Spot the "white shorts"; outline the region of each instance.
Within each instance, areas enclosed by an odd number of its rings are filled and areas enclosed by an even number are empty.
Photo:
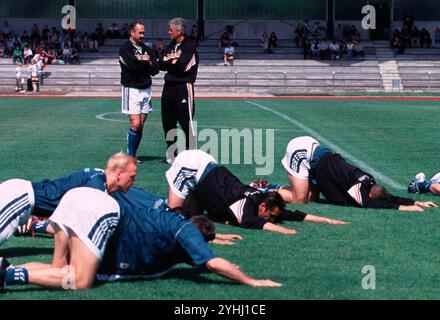
[[[187,150],[180,153],[175,159],[170,169],[166,173],[166,178],[170,187],[179,198],[185,199],[188,194],[189,190],[195,187],[199,181],[207,165],[212,162],[217,163],[215,159],[210,155],[200,150]]]
[[[151,99],[152,95],[152,91],[151,87],[146,89],[139,89],[126,87],[122,86],[122,102],[121,113],[130,115],[143,114],[147,114],[154,110],[153,109]]]
[[[318,145],[319,147],[319,142],[313,138],[309,136],[302,136],[294,139],[290,141],[287,147],[285,155],[281,162],[287,172],[293,176],[297,178],[305,180],[309,179],[309,172],[311,167],[310,165],[313,153]]]
[[[118,203],[111,197],[102,191],[92,188],[83,187],[70,190],[64,195],[55,211],[49,220],[52,224],[56,224],[67,236],[72,236],[70,230],[74,232],[77,237],[101,260],[108,240],[118,225],[120,213],[120,209]]]
[[[440,172],[438,173],[437,173],[430,178],[430,182],[433,184],[440,184]]]
[[[10,238],[15,232],[19,226],[26,223],[34,207],[34,193],[31,182],[29,181],[18,179],[11,179],[13,180],[8,180],[0,184],[0,245]]]

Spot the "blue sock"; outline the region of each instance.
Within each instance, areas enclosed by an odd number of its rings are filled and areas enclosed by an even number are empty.
[[[29,278],[27,269],[21,268],[11,268],[13,267],[6,269],[6,274],[5,281],[6,285],[24,285],[29,283]]]
[[[46,234],[47,228],[49,224],[49,222],[47,221],[36,221],[38,222],[34,222],[31,226],[32,230],[36,233]]]
[[[128,132],[127,138],[128,142],[128,147],[127,151],[128,155],[135,157],[136,155],[137,147],[139,146],[141,133],[136,131],[131,128],[130,128]]]
[[[140,144],[142,138],[143,132],[144,131],[139,131],[141,132],[137,132],[137,136],[138,136],[137,142],[135,146],[134,153],[137,154],[138,148]]]
[[[430,189],[432,183],[429,181],[425,181],[418,183],[417,186],[419,190],[420,193],[427,193],[431,190]]]

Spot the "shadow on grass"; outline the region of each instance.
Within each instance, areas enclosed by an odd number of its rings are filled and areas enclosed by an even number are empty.
[[[209,279],[203,276],[205,274],[211,274],[209,271],[201,269],[193,268],[177,268],[172,270],[164,276],[159,278],[155,277],[141,276],[135,276],[122,280],[116,282],[130,282],[134,283],[139,282],[144,282],[159,281],[169,279],[174,279],[185,280],[200,284],[219,284],[236,285],[236,283],[229,281],[222,280],[219,277],[219,280],[215,280]],[[96,282],[94,286],[99,287],[110,283],[112,282]]]
[[[0,249],[0,256],[2,257],[11,258],[28,256],[37,255],[52,255],[53,253],[53,249],[51,248],[37,248],[21,247],[19,248],[14,248]]]

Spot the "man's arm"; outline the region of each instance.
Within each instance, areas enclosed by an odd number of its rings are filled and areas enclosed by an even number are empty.
[[[304,221],[312,222],[329,223],[327,224],[339,225],[348,224],[349,222],[327,218],[313,215],[308,214],[305,218]]]
[[[119,56],[119,60],[121,64],[122,64],[129,69],[133,71],[142,72],[149,72],[153,61],[149,60],[142,60],[138,58],[131,52],[127,46],[122,46],[120,49]],[[150,54],[150,58],[151,60],[151,56]]]
[[[270,222],[266,222],[263,227],[263,230],[274,232],[276,232],[288,235],[293,235],[297,234],[297,231],[293,229],[290,229],[279,226],[274,224]]]
[[[255,279],[249,276],[240,270],[237,266],[222,258],[213,258],[206,263],[206,268],[212,272],[224,277],[228,278],[238,283],[247,285],[255,287],[281,287],[282,284],[268,280],[263,280]]]

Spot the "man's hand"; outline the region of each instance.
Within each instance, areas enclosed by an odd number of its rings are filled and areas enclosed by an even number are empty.
[[[437,205],[433,202],[427,201],[429,202],[424,202],[416,201],[415,204],[416,206],[423,207],[438,207],[438,205]]]
[[[282,285],[283,284],[279,283],[269,280],[254,280],[252,286],[255,287],[281,287]]]
[[[422,212],[424,211],[423,208],[420,207],[416,205],[407,206],[403,205],[400,205],[399,208],[400,211],[404,211],[417,212]]]

